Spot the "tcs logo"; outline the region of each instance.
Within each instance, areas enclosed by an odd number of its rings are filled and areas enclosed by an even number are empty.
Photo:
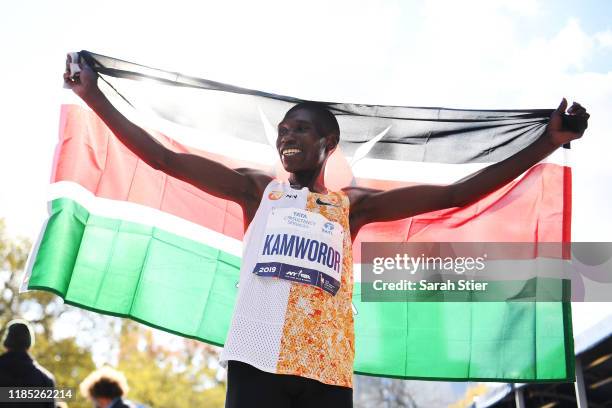
[[[281,199],[284,193],[281,191],[272,191],[268,194],[268,198],[271,200],[276,200]]]

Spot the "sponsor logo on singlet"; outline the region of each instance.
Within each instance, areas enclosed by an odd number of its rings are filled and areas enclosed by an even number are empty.
[[[278,191],[274,190],[275,191],[271,191],[268,195],[269,200],[278,200],[284,197],[290,199],[297,199],[298,195],[296,194],[287,194],[282,191]]]
[[[319,205],[323,205],[330,206],[339,207],[339,204],[337,204],[336,200],[329,200],[333,202],[326,202],[324,201],[319,198],[317,198],[316,203]]]
[[[281,191],[272,191],[268,194],[268,198],[271,200],[276,200],[280,199],[283,195],[284,193]]]

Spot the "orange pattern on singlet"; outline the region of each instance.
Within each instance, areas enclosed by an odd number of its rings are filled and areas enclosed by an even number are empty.
[[[297,375],[314,379],[327,384],[352,387],[354,352],[354,332],[352,306],[353,274],[352,245],[349,223],[349,201],[346,195],[339,192],[324,194],[310,192],[307,197],[306,210],[319,213],[328,219],[339,223],[344,228],[343,253],[343,261],[340,287],[335,297],[315,286],[294,283],[291,288],[285,318],[277,367],[277,373]],[[317,204],[318,199],[336,205],[325,205]]]

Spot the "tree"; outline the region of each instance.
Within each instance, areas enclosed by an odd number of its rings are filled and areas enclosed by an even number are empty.
[[[131,321],[124,320],[121,332],[119,362],[118,369],[124,373],[128,379],[130,390],[128,396],[129,398],[153,407],[223,407],[225,398],[225,383],[216,379],[214,370],[208,367],[209,359],[216,357],[218,353],[211,346],[192,340],[177,338],[181,346],[173,350],[156,343],[151,329]]]
[[[30,320],[37,329],[46,333],[50,332],[52,322],[61,314],[61,303],[57,297],[49,293],[41,292],[31,292],[19,294],[19,290],[23,271],[31,245],[29,241],[23,238],[11,239],[7,236],[4,220],[0,219],[0,288],[2,295],[0,299],[0,327],[5,327],[8,322],[17,316],[30,315]]]

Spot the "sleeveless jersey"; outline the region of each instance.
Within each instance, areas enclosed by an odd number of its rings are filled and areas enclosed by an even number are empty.
[[[243,243],[243,253],[237,299],[232,320],[221,356],[221,365],[226,366],[228,360],[238,360],[270,373],[297,375],[317,380],[323,383],[347,387],[352,387],[354,351],[354,336],[352,304],[353,274],[352,246],[349,224],[349,199],[342,191],[323,194],[310,192],[307,188],[294,189],[286,182],[273,181],[265,188],[260,205],[245,235]],[[341,225],[344,230],[340,287],[334,295],[314,286],[273,277],[259,276],[253,273],[265,234],[268,217],[273,208],[295,208],[321,214],[326,218]]]

